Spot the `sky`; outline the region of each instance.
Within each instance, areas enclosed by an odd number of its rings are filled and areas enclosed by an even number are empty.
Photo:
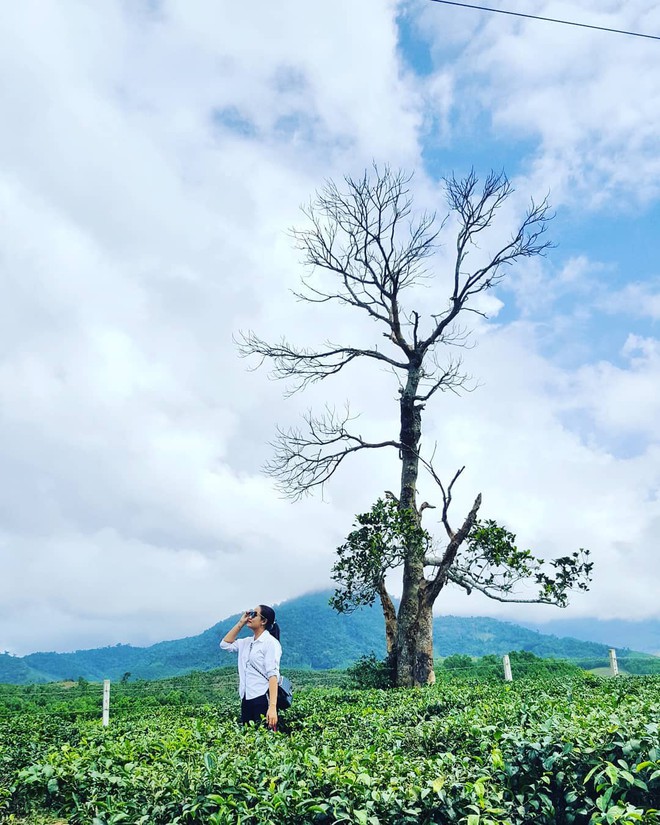
[[[532,199],[548,198],[556,215],[548,232],[556,247],[516,268],[479,304],[489,319],[472,316],[473,346],[462,354],[477,387],[464,395],[438,394],[424,413],[424,446],[436,448],[436,468],[445,479],[465,464],[452,507],[457,524],[479,491],[483,494],[482,516],[506,524],[522,545],[550,558],[588,547],[596,566],[591,591],[574,595],[568,608],[503,604],[447,588],[436,603],[437,612],[540,622],[561,617],[660,619],[660,231],[660,42],[415,0],[379,0],[240,4],[210,0],[25,1],[0,7],[0,280],[0,651],[70,650],[123,643],[142,645],[195,634],[234,612],[329,586],[334,550],[383,490],[396,488],[398,467],[391,455],[369,455],[345,464],[322,493],[294,503],[282,497],[263,470],[277,426],[296,426],[307,409],[350,402],[364,433],[397,433],[396,383],[386,371],[358,366],[301,394],[285,397],[286,387],[238,356],[234,338],[241,329],[311,347],[330,338],[348,343],[378,334],[355,312],[301,303],[292,295],[304,270],[288,230],[306,225],[300,209],[327,180],[360,174],[374,162],[413,172],[415,205],[444,217],[443,176],[505,170],[516,189],[487,237],[492,248],[505,239]],[[653,0],[533,0],[533,14],[660,35],[660,6]],[[442,300],[454,241],[449,220],[422,312]],[[529,0],[492,0],[496,8],[532,12]],[[421,497],[437,502],[438,490],[423,480]]]

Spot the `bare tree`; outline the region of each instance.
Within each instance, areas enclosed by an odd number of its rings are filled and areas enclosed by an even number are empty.
[[[403,569],[402,599],[396,612],[381,575],[376,587],[386,619],[389,646],[395,656],[398,685],[425,684],[432,676],[432,605],[446,581],[491,595],[497,590],[467,557],[461,565],[456,562],[458,550],[476,525],[481,495],[458,530],[450,529],[448,514],[454,480],[445,489],[430,461],[421,455],[422,416],[427,404],[439,390],[460,391],[467,379],[452,348],[465,344],[467,333],[458,324],[459,316],[478,311],[472,300],[499,282],[511,264],[543,253],[550,244],[544,237],[550,216],[547,202],[533,203],[506,244],[470,269],[467,258],[486,239],[497,212],[514,190],[504,174],[490,173],[481,187],[474,171],[459,181],[453,176],[445,180],[446,199],[458,223],[453,266],[447,277],[447,301],[426,316],[405,302],[414,287],[433,277],[428,264],[437,247],[439,228],[434,214],[413,215],[409,174],[376,167],[358,179],[346,177],[342,188],[329,181],[304,210],[309,226],[292,234],[309,270],[296,297],[309,302],[335,302],[361,311],[385,337],[384,345],[365,348],[327,342],[318,349],[298,348],[284,339],[272,345],[250,332],[240,334],[239,352],[273,363],[272,376],[289,381],[289,394],[337,374],[358,359],[368,359],[392,369],[399,381],[399,432],[391,440],[371,441],[354,431],[348,407],[341,415],[328,406],[321,414],[307,414],[302,428],[278,430],[273,457],[266,468],[286,495],[296,499],[327,483],[348,456],[369,449],[396,449],[401,465],[399,494],[392,497],[399,512],[413,514],[413,528],[404,530],[403,546],[389,554],[390,567],[398,560]],[[427,469],[439,485],[443,499],[442,521],[450,540],[440,559],[432,558],[419,551],[422,513],[427,505],[417,506],[417,486],[420,467]],[[428,579],[425,568],[436,572]]]

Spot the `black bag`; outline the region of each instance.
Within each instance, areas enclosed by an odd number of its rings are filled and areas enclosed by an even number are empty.
[[[293,700],[293,688],[291,682],[287,677],[281,676],[278,685],[277,708],[280,710],[284,710],[291,707]]]

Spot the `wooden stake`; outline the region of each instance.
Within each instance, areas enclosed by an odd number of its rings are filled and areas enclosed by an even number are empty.
[[[615,649],[610,649],[609,651],[610,667],[611,675],[615,677],[619,675],[618,664],[617,662],[616,651]]]
[[[505,654],[503,657],[504,677],[505,681],[509,682],[513,681],[509,655]]]
[[[110,680],[105,679],[103,683],[103,705],[102,726],[107,727],[109,723],[110,695]]]

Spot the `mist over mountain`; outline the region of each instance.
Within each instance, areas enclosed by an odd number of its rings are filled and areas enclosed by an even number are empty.
[[[115,646],[65,653],[39,652],[20,657],[0,654],[0,681],[18,684],[83,678],[96,681],[106,678],[118,680],[127,672],[133,678],[154,679],[183,674],[195,670],[209,670],[234,663],[236,657],[219,649],[219,641],[238,619],[238,614],[227,617],[198,635],[142,647],[119,644]],[[283,667],[320,669],[345,668],[361,657],[372,652],[381,657],[385,655],[383,617],[379,606],[361,609],[349,615],[335,613],[328,604],[330,590],[299,596],[277,606],[277,618],[282,630]],[[472,656],[499,655],[516,650],[527,650],[538,656],[578,660],[587,668],[607,665],[609,647],[645,649],[625,634],[624,622],[611,629],[618,631],[609,638],[599,622],[583,620],[579,627],[582,639],[549,635],[537,629],[485,617],[440,616],[434,619],[435,656],[443,657],[459,653]],[[644,645],[654,646],[651,623],[640,623],[649,626],[649,634],[638,634]],[[594,629],[594,639],[585,638],[591,625]],[[554,621],[553,628],[561,624]]]
[[[547,634],[572,637],[581,640],[599,642],[615,648],[631,648],[660,657],[660,619],[653,619],[638,621],[614,619],[610,620],[601,620],[586,618],[559,619],[541,623],[520,622],[522,626]]]

